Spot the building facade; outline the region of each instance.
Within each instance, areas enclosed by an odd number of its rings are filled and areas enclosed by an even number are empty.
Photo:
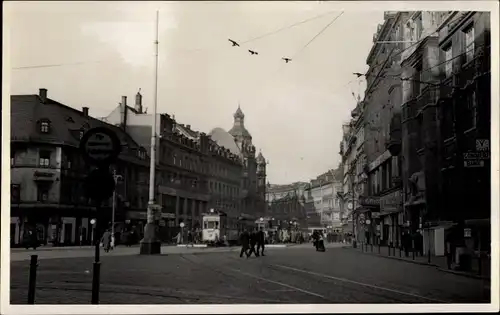
[[[374,43],[367,58],[367,64],[369,68],[366,75],[367,85],[363,102],[363,121],[365,136],[364,151],[366,159],[362,166],[362,170],[367,179],[364,191],[359,200],[359,213],[363,213],[361,226],[363,242],[384,244],[398,246],[400,242],[401,228],[404,223],[403,212],[403,196],[400,165],[402,158],[401,153],[393,139],[401,127],[401,78],[402,68],[400,64],[400,57],[403,52],[404,30],[409,16],[409,12],[385,12],[384,17],[384,22],[380,24],[374,36]]]
[[[105,200],[98,214],[84,190],[84,179],[88,174],[89,168],[84,162],[79,149],[80,139],[88,129],[96,127],[107,127],[116,133],[122,144],[122,151],[118,159],[110,168],[124,175],[124,180],[117,181],[115,221],[123,225],[127,213],[147,206],[148,186],[148,171],[149,159],[145,150],[119,128],[104,123],[89,116],[89,109],[85,107],[80,111],[48,98],[46,89],[40,89],[39,95],[11,95],[11,243],[14,247],[22,244],[27,231],[36,231],[39,239],[43,244],[65,245],[90,244],[93,236],[90,220],[96,217],[100,231],[112,221],[112,200]]]
[[[359,196],[361,196],[366,188],[367,179],[364,170],[364,166],[366,163],[366,156],[364,152],[365,136],[363,102],[358,101],[356,108],[351,111],[351,120],[342,126],[343,137],[340,146],[339,154],[341,155],[342,181],[343,188],[341,193],[338,194],[341,201],[340,207],[341,213],[342,231],[345,233],[351,233],[357,238],[362,226],[360,225],[357,211],[361,209],[359,202]]]
[[[158,184],[159,199],[164,210],[162,215],[167,225],[174,230],[183,221],[187,227],[194,229],[200,225],[202,214],[213,208],[231,215],[246,214],[257,216],[265,214],[266,167],[267,163],[262,153],[257,154],[251,136],[244,124],[244,115],[239,106],[234,116],[234,127],[228,132],[221,128],[215,128],[208,134],[193,130],[191,126],[178,123],[173,116],[166,114],[158,114],[157,133],[159,137],[159,150],[157,150]],[[121,104],[103,120],[119,126],[150,152],[152,115],[143,112],[142,95],[137,93],[134,107],[127,106],[127,97],[123,95]],[[145,210],[135,216],[145,220]]]
[[[490,155],[491,95],[491,59],[490,14],[486,12],[447,12],[439,16],[439,67],[440,78],[439,98],[434,103],[437,108],[438,123],[435,128],[432,119],[426,120],[426,110],[423,111],[424,122],[436,129],[436,141],[427,135],[423,138],[426,147],[437,142],[438,154],[437,164],[438,176],[442,189],[439,193],[442,198],[439,210],[428,214],[429,222],[450,221],[456,223],[456,233],[452,233],[451,241],[455,246],[464,248],[466,252],[491,251],[490,217],[491,213],[491,183],[490,179],[491,169]],[[434,254],[442,252],[442,242],[436,242],[429,247]],[[440,231],[434,227],[434,239],[439,241]]]
[[[241,174],[240,189],[240,206],[241,213],[257,217],[263,216],[266,212],[267,207],[266,198],[266,167],[268,163],[260,151],[256,157],[256,149],[252,141],[252,136],[245,126],[245,116],[239,105],[233,116],[233,126],[229,131],[225,131],[222,127],[214,128],[209,134],[216,143],[230,149],[232,153],[240,157],[243,167]]]
[[[305,194],[307,183],[303,182],[297,182],[287,185],[270,185],[269,183],[266,193],[267,211],[266,216],[272,218],[277,226],[286,227],[289,222],[296,222],[300,227],[305,228],[310,224],[308,217],[309,213],[306,213],[306,205]]]
[[[449,12],[415,12],[407,25],[407,38],[419,38],[421,43],[408,51],[403,60],[405,76],[412,79],[405,82],[403,92],[403,135],[402,142],[404,154],[410,157],[403,166],[406,214],[412,230],[423,229],[425,251],[438,256],[444,255],[446,240],[471,252],[480,248],[489,250],[491,238],[489,232],[490,202],[490,163],[489,159],[490,123],[490,17],[488,13],[478,12]],[[422,33],[413,31],[421,22],[424,26]]]
[[[157,121],[158,146],[157,155],[157,203],[162,206],[162,220],[160,224],[167,228],[162,231],[163,238],[171,237],[176,231],[182,221],[188,229],[198,229],[201,225],[202,215],[208,212],[210,208],[215,208],[228,214],[237,216],[241,209],[240,187],[242,168],[242,161],[231,147],[227,148],[213,140],[209,135],[193,130],[191,126],[178,123],[173,116],[166,114],[157,114]],[[123,95],[121,104],[104,119],[106,121],[120,127],[150,152],[152,115],[144,112],[142,108],[142,95],[137,93],[134,107],[127,106],[127,97]],[[146,220],[146,207],[137,213],[131,213],[131,219],[137,220],[143,224]]]
[[[326,226],[335,229],[339,229],[342,227],[341,218],[341,197],[338,193],[343,194],[342,172],[340,168],[335,170],[330,170],[327,172],[310,181],[308,188],[306,191],[306,201],[312,201],[314,211],[320,217],[319,226]]]

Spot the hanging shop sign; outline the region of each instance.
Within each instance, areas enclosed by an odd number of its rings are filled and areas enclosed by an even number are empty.
[[[395,191],[390,193],[386,195],[380,197],[380,206],[381,212],[396,212],[402,210],[403,200],[402,196],[402,192],[401,190],[397,190]]]
[[[359,198],[359,202],[361,206],[375,207],[379,207],[380,205],[380,199],[379,197],[369,196],[360,196]]]

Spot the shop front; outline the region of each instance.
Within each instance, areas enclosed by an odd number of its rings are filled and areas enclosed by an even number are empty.
[[[375,245],[378,244],[380,234],[378,229],[377,229],[379,222],[380,200],[379,196],[360,196],[359,201],[360,205],[363,209],[364,224],[362,225],[364,237],[364,242]]]
[[[399,247],[401,243],[401,238],[403,222],[403,196],[401,188],[380,196],[380,200],[381,234],[381,244],[393,247]]]

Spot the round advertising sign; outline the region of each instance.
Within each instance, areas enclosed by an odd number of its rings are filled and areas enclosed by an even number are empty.
[[[109,165],[117,158],[121,150],[121,143],[116,133],[109,129],[104,127],[97,127],[88,130],[81,139],[80,144],[80,149],[82,152],[84,158],[88,163],[96,165]]]
[[[364,222],[366,222],[366,224],[370,224],[372,222],[368,219]]]
[[[353,205],[352,201],[349,201],[347,204],[347,206],[348,210],[352,210],[353,209]]]
[[[182,229],[185,225],[182,221],[179,225]]]

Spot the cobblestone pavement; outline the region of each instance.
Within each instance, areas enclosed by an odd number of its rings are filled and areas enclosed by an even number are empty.
[[[167,304],[220,303],[224,304],[309,303],[489,303],[489,281],[463,277],[438,271],[435,267],[412,264],[342,249],[340,245],[333,244],[323,253],[315,252],[310,243],[293,247],[269,250],[265,257],[240,258],[234,250],[214,253],[203,252],[181,253],[174,255],[149,256],[131,255],[125,256],[103,255],[100,298],[101,304]],[[38,270],[36,298],[36,304],[89,304],[91,296],[92,266],[93,258],[89,257],[41,259]],[[26,304],[27,296],[29,261],[12,261],[11,266],[11,304]]]

